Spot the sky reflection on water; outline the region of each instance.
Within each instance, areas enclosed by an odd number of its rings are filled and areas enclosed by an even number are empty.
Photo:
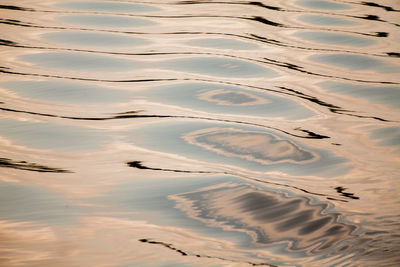
[[[3,5],[2,68],[3,79],[0,84],[0,226],[2,266],[57,266],[324,266],[394,266],[400,263],[400,204],[399,169],[400,133],[399,100],[398,24],[395,17],[400,8],[388,2],[345,2],[326,0],[309,0],[245,2],[219,1],[68,1],[51,0],[42,2],[20,1]]]

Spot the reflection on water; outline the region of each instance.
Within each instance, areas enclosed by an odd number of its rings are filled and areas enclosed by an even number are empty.
[[[2,193],[0,196],[0,200],[2,204],[0,208],[0,220],[6,220],[16,222],[24,222],[29,221],[33,222],[50,223],[53,225],[66,224],[74,223],[73,222],[80,212],[84,212],[85,208],[70,205],[65,199],[59,197],[54,193],[40,187],[34,186],[27,184],[10,183],[6,182],[0,182],[0,189]]]
[[[124,17],[112,15],[103,15],[99,14],[95,15],[80,15],[76,14],[76,15],[61,16],[57,18],[57,20],[63,22],[80,26],[87,26],[99,28],[109,27],[114,28],[126,28],[148,26],[152,26],[156,24],[155,22],[146,19],[138,18]]]
[[[227,58],[213,57],[200,57],[198,58],[194,58],[174,60],[170,60],[165,63],[166,67],[176,70],[182,71],[202,74],[215,76],[230,77],[234,78],[255,77],[264,77],[271,78],[279,76],[278,73],[270,69],[262,67],[256,64],[240,60]]]
[[[212,90],[205,93],[198,95],[199,99],[211,102],[215,102],[219,105],[236,106],[247,106],[264,104],[268,101],[264,100],[266,99],[258,98],[255,96],[241,92],[240,93],[232,91],[222,90]]]
[[[76,104],[90,104],[107,103],[128,101],[131,95],[128,91],[114,90],[110,88],[88,84],[83,84],[75,82],[69,82],[58,80],[34,81],[22,81],[13,81],[1,83],[0,85],[5,88],[26,98],[38,99],[53,102]]]
[[[18,266],[305,266],[397,266],[400,262],[400,213],[399,160],[400,148],[398,19],[399,5],[393,2],[317,0],[263,1],[120,1],[51,0],[47,1],[20,1],[0,6],[3,13],[0,96],[0,206],[1,266]]]
[[[38,66],[51,69],[56,68],[69,70],[90,71],[100,71],[104,72],[111,71],[115,72],[122,71],[127,71],[140,68],[154,68],[154,62],[149,62],[98,55],[74,52],[72,53],[65,52],[65,53],[58,52],[56,53],[41,53],[22,55],[21,59],[27,62],[34,63]],[[168,60],[164,62],[157,62],[160,69],[168,69],[180,71],[185,71],[198,74],[236,78],[245,77],[276,77],[280,75],[277,72],[253,63],[235,59],[216,57],[196,57],[192,58],[188,58]],[[84,40],[80,43],[85,44],[90,40]],[[75,41],[71,38],[67,43],[72,43]],[[107,43],[107,40],[102,40],[102,43]],[[84,37],[90,39],[90,35]]]
[[[132,46],[145,45],[150,43],[144,39],[121,35],[105,33],[98,33],[76,32],[52,32],[54,33],[43,34],[42,38],[49,41],[58,43],[71,45],[92,46]]]
[[[298,32],[293,35],[302,39],[313,41],[318,43],[333,44],[331,45],[338,44],[336,45],[346,46],[361,47],[368,46],[372,45],[376,43],[376,41],[364,38],[349,35],[332,33],[318,32],[313,32],[301,31],[303,32]]]
[[[377,140],[379,145],[388,147],[393,148],[395,149],[396,153],[400,153],[400,127],[383,127],[385,128],[380,128],[373,131],[371,135],[371,139]]]
[[[296,1],[295,3],[300,6],[312,9],[329,10],[342,10],[351,9],[351,6],[344,4],[338,3],[333,1],[317,0],[298,0],[300,1]]]
[[[299,20],[308,23],[319,26],[352,26],[360,24],[358,22],[340,18],[323,15],[312,15],[306,14],[308,15],[303,15],[299,16]]]
[[[309,152],[303,150],[287,140],[279,140],[274,136],[269,134],[229,129],[211,128],[190,133],[184,136],[185,140],[189,143],[196,145],[223,155],[243,158],[263,163],[274,162],[288,161],[301,162],[311,160],[316,157]]]
[[[67,9],[83,11],[95,11],[114,12],[133,13],[155,11],[159,10],[159,8],[152,6],[140,4],[135,4],[119,2],[101,1],[78,1],[74,2],[61,2],[57,4],[58,7],[67,8]]]
[[[236,40],[232,39],[218,38],[205,38],[201,39],[194,39],[186,42],[186,44],[194,46],[203,47],[213,48],[224,49],[245,50],[250,50],[259,48],[259,46],[251,43]]]
[[[98,149],[110,139],[106,134],[99,134],[99,131],[80,127],[63,125],[51,123],[25,122],[6,119],[1,119],[0,123],[4,126],[0,131],[3,138],[7,138],[20,145],[42,149],[47,149],[66,152],[84,151]]]
[[[108,56],[96,55],[85,53],[75,53],[42,53],[30,54],[21,56],[21,59],[28,62],[34,63],[38,66],[50,69],[54,68],[70,70],[83,71],[99,71],[106,72],[113,71],[115,72],[139,68],[139,62],[120,58],[115,58]]]
[[[227,231],[237,231],[244,232],[250,236],[252,245],[257,247],[271,245],[284,242],[287,246],[286,251],[300,252],[306,255],[318,254],[338,246],[339,242],[353,238],[351,233],[356,230],[355,226],[340,222],[338,214],[327,212],[327,204],[313,203],[311,199],[299,197],[290,197],[271,191],[258,190],[247,185],[230,185],[196,191],[170,197],[178,202],[178,206],[191,217],[204,222],[215,227],[219,227]]]
[[[43,172],[47,172],[66,173],[71,171],[64,170],[62,169],[45,166],[39,165],[35,163],[29,163],[25,161],[16,161],[5,158],[0,158],[0,167],[11,168],[15,168],[15,169],[31,171]]]
[[[375,86],[345,83],[329,81],[325,81],[318,84],[323,88],[333,92],[348,95],[359,98],[363,98],[367,99],[371,103],[377,103],[386,105],[391,108],[400,108],[400,102],[397,100],[400,99],[400,87],[390,86]]]
[[[142,127],[138,133],[134,132],[132,137],[127,138],[127,141],[150,149],[157,150],[207,162],[202,164],[210,164],[218,162],[230,168],[241,168],[261,171],[277,171],[286,173],[296,176],[317,174],[322,177],[332,177],[345,174],[353,167],[346,158],[339,157],[329,151],[308,146],[304,143],[283,135],[275,130],[265,129],[237,124],[233,127],[228,128],[222,123],[203,122],[199,123],[187,122],[185,123],[173,123],[162,125],[153,125]]]
[[[141,91],[139,95],[144,98],[163,103],[176,105],[182,107],[211,112],[230,114],[263,116],[276,117],[283,117],[286,119],[302,119],[311,117],[317,115],[313,111],[293,100],[260,90],[256,91],[252,90],[247,90],[241,87],[208,82],[200,83],[189,82],[185,83],[175,84],[170,85],[147,88]]]
[[[400,65],[396,65],[377,59],[370,57],[358,55],[338,54],[328,54],[326,55],[318,55],[310,57],[314,61],[343,68],[349,70],[361,71],[370,70],[375,71],[382,74],[389,73],[400,73]]]

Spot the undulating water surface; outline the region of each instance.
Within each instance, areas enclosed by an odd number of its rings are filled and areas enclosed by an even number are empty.
[[[400,13],[400,3],[394,0],[372,1],[317,0],[235,1],[149,1],[115,0],[90,1],[70,0],[22,0],[1,2],[0,158],[0,266],[116,266],[400,266]]]

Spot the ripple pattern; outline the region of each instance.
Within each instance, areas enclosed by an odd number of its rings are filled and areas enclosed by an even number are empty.
[[[16,1],[1,5],[0,130],[0,233],[6,246],[0,247],[1,263],[5,266],[158,266],[163,263],[178,266],[396,266],[400,264],[400,203],[399,170],[400,96],[399,5],[396,1],[292,0],[267,1],[181,0],[125,1],[48,0],[44,1]]]

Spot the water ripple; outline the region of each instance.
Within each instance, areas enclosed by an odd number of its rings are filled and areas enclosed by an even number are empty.
[[[0,235],[5,237],[6,247],[0,250],[5,265],[96,266],[100,265],[155,266],[162,262],[175,266],[213,266],[217,265],[264,266],[395,266],[400,256],[398,166],[400,122],[398,100],[400,63],[397,36],[400,25],[395,16],[400,10],[393,2],[318,0],[274,1],[161,1],[54,0],[45,2],[18,2],[0,5],[2,11],[0,44],[3,50],[0,89],[0,196],[1,202]]]

